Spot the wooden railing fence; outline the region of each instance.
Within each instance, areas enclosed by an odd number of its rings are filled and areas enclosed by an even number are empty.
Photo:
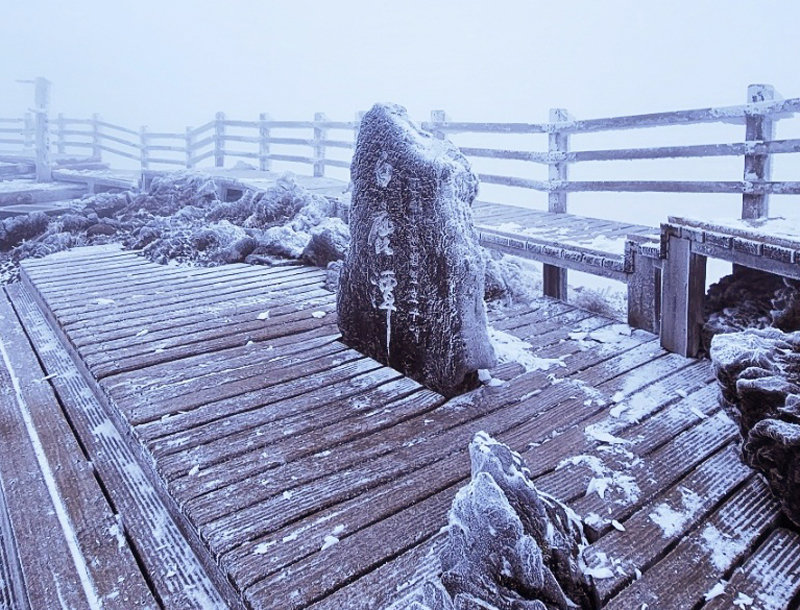
[[[470,158],[515,161],[548,166],[548,179],[540,180],[495,173],[480,173],[482,183],[543,192],[548,194],[548,210],[557,214],[568,211],[568,193],[600,191],[621,192],[732,193],[742,195],[742,218],[762,217],[768,214],[768,196],[772,194],[800,194],[800,181],[771,181],[771,155],[800,152],[800,139],[773,140],[775,123],[800,109],[800,98],[778,100],[770,85],[750,85],[745,105],[574,121],[564,109],[552,109],[547,123],[499,123],[450,121],[443,111],[434,111],[422,126],[440,137],[462,134],[524,135],[537,134],[547,137],[547,149],[538,151],[498,148],[461,147],[462,152]],[[220,112],[210,121],[198,127],[188,127],[182,132],[153,132],[144,127],[137,130],[108,122],[95,115],[90,118],[69,118],[60,114],[49,123],[52,149],[59,154],[79,154],[99,160],[106,154],[135,161],[144,169],[162,166],[194,168],[207,163],[222,168],[227,159],[248,159],[261,170],[271,170],[275,161],[305,166],[303,173],[324,177],[328,168],[348,169],[361,114],[353,121],[331,121],[319,112],[311,121],[281,121],[262,113],[257,120],[232,120]],[[568,180],[570,165],[590,161],[617,161],[639,159],[697,158],[721,156],[742,156],[744,169],[741,180],[715,181],[635,180],[613,181],[607,180],[585,181]],[[742,141],[729,143],[572,151],[569,144],[572,135],[710,123],[733,123],[745,125]],[[6,148],[33,149],[35,130],[31,114],[21,118],[0,118],[0,143]]]

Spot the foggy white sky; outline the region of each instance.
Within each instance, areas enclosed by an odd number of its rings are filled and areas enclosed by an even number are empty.
[[[310,118],[315,111],[325,111],[331,119],[347,120],[376,101],[392,101],[406,105],[416,119],[425,119],[432,108],[445,108],[454,119],[545,121],[549,106],[567,107],[576,118],[742,103],[748,82],[770,82],[786,97],[800,96],[798,77],[800,4],[796,1],[608,0],[561,1],[511,0],[394,1],[362,0],[315,2],[308,0],[140,0],[120,3],[107,0],[6,0],[0,30],[0,116],[18,116],[30,105],[31,91],[14,80],[41,75],[53,81],[53,111],[81,117],[97,111],[106,119],[133,127],[146,124],[152,129],[176,131],[208,121],[216,110],[225,110],[230,117],[249,119],[264,111],[277,118]]]

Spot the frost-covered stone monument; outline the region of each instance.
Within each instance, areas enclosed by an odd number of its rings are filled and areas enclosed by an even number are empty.
[[[345,343],[367,355],[398,370],[448,397],[477,386],[477,370],[494,365],[494,355],[488,336],[484,302],[484,262],[473,225],[471,204],[477,193],[478,181],[466,159],[450,141],[438,139],[414,126],[403,107],[378,103],[362,119],[352,166],[353,197],[350,215],[351,244],[342,268],[338,298],[338,323]]]

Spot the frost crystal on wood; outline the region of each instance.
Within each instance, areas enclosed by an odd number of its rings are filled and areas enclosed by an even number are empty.
[[[351,244],[340,273],[338,300],[338,321],[345,343],[446,395],[450,397],[477,386],[477,370],[493,367],[495,358],[488,338],[484,296],[484,260],[473,225],[471,204],[477,192],[478,181],[464,156],[449,141],[436,139],[413,125],[402,107],[379,103],[363,117],[352,165],[353,198],[350,213]]]

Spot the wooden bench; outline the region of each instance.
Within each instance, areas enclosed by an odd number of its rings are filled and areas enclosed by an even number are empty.
[[[662,225],[661,255],[664,260],[661,337],[664,348],[688,356],[696,356],[700,347],[700,333],[703,322],[703,306],[705,295],[706,261],[708,257],[722,259],[737,265],[764,271],[795,279],[800,279],[800,233],[783,219],[732,219],[728,221],[707,221],[671,217]]]
[[[473,205],[476,228],[482,245],[509,254],[542,262],[544,266],[544,294],[566,300],[565,275],[559,270],[570,269],[625,282],[628,293],[628,325],[658,333],[660,296],[660,266],[657,228],[561,213],[541,211],[494,203],[477,202]]]

